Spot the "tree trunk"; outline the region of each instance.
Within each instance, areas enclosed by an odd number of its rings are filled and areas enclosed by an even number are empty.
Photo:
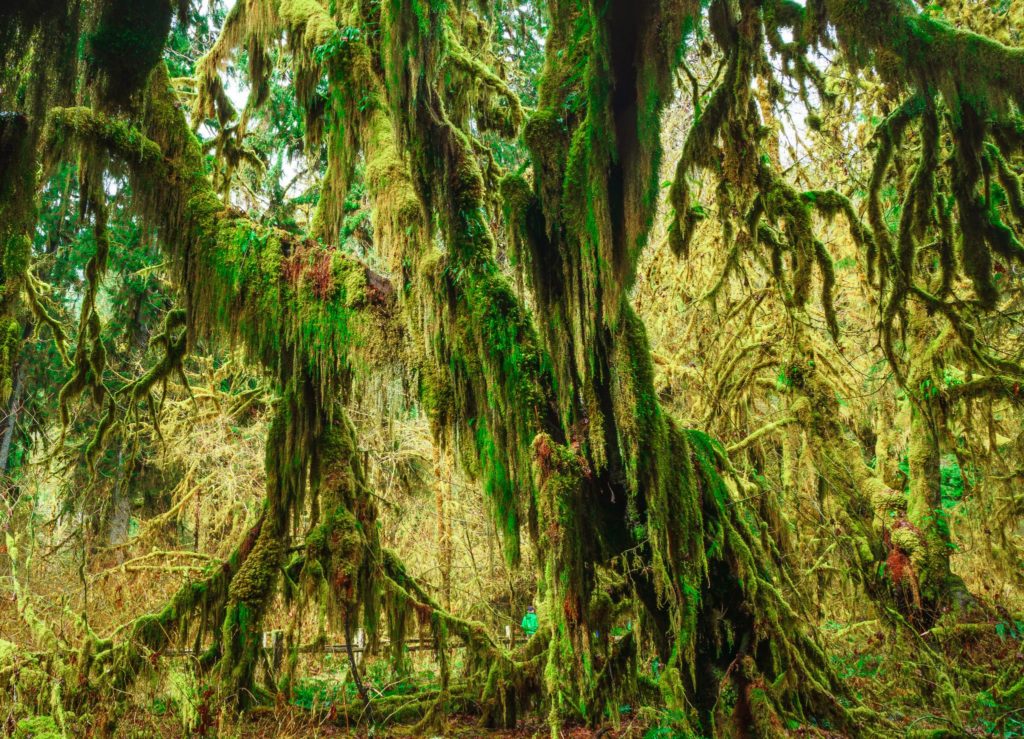
[[[118,458],[117,469],[111,484],[111,510],[107,525],[107,532],[108,546],[113,547],[127,540],[129,535],[132,509],[131,481],[132,477],[131,472],[124,469],[124,443],[119,438]],[[124,552],[118,551],[119,557],[124,557]]]
[[[962,611],[973,600],[962,580],[951,571],[950,560],[952,549],[948,516],[941,499],[941,443],[944,436],[945,411],[939,395],[942,378],[942,354],[950,337],[948,332],[936,333],[930,316],[916,302],[911,306],[907,341],[910,360],[906,381],[910,421],[908,451],[909,486],[906,526],[892,530],[893,541],[910,556],[920,612],[920,620],[928,626],[944,611],[952,609]]]
[[[22,397],[24,393],[25,370],[24,361],[21,361],[16,370],[7,414],[3,421],[2,434],[0,441],[0,471],[6,480],[11,449],[18,419],[21,409]]]

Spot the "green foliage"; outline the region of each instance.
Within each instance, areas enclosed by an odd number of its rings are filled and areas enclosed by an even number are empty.
[[[48,716],[36,716],[29,718],[25,718],[18,721],[11,739],[61,739],[64,735],[59,729],[52,717]]]
[[[942,457],[940,465],[940,497],[942,509],[951,509],[959,503],[964,493],[964,475],[956,455],[948,454]],[[903,475],[905,482],[905,491],[910,486],[910,471],[908,458],[903,455],[898,464],[898,470]]]
[[[956,506],[963,497],[965,480],[959,462],[954,454],[943,455],[940,466],[940,501],[943,509],[950,509]]]

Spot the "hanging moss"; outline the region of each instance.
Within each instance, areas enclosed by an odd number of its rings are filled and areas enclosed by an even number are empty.
[[[941,20],[911,10],[890,0],[869,7],[855,0],[826,0],[824,6],[842,41],[853,58],[864,62],[869,52],[883,52],[898,57],[903,63],[948,96],[951,110],[956,114],[961,110],[960,102],[1002,112],[1011,99],[1019,106],[1024,99],[1024,53],[972,32],[954,28]]]
[[[913,237],[921,238],[933,210],[939,129],[934,99],[940,99],[948,112],[954,158],[949,162],[950,195],[957,205],[961,265],[982,304],[992,309],[999,297],[993,276],[993,252],[1005,259],[1022,260],[1024,252],[1018,237],[991,208],[987,196],[977,192],[988,160],[983,151],[985,137],[1012,118],[1011,102],[1019,108],[1024,98],[1024,56],[1020,51],[889,1],[867,10],[858,3],[839,0],[823,3],[853,66],[872,63],[897,90],[909,76],[913,81],[913,93],[878,129],[879,148],[871,184],[872,227],[879,242],[880,272],[884,291],[887,266],[895,271],[884,317],[887,332],[906,294],[913,254]],[[923,115],[921,133],[924,144],[918,166],[904,203],[898,255],[879,213],[878,194],[894,146],[910,118]],[[938,210],[945,234],[940,246],[944,293],[951,286],[953,226],[939,203]]]
[[[527,137],[535,146],[535,195],[541,202],[542,220],[519,182],[507,181],[505,194],[511,228],[532,262],[561,267],[562,282],[538,275],[536,293],[546,315],[556,317],[544,326],[570,427],[578,417],[583,430],[571,437],[572,451],[550,436],[539,436],[535,456],[559,472],[539,476],[538,539],[556,546],[541,549],[552,632],[547,675],[552,732],[568,715],[593,720],[571,697],[592,694],[588,650],[566,641],[574,623],[605,628],[574,593],[589,592],[594,577],[577,564],[611,559],[625,546],[642,546],[650,574],[636,591],[656,626],[659,649],[677,680],[665,693],[671,707],[686,712],[686,730],[712,731],[724,721],[713,712],[722,678],[711,674],[714,661],[738,658],[744,642],[763,645],[764,654],[753,661],[747,681],[780,682],[778,691],[756,693],[765,726],[783,716],[831,715],[849,723],[851,715],[830,697],[836,683],[818,646],[793,629],[794,618],[772,581],[778,576],[762,550],[758,531],[738,509],[718,469],[723,450],[704,435],[680,429],[660,408],[653,386],[653,371],[644,328],[625,299],[639,251],[645,244],[655,192],[659,113],[667,83],[658,70],[675,67],[680,41],[698,9],[686,4],[612,4],[601,13],[566,2],[552,6],[552,36],[564,41],[549,54],[540,112],[527,126]],[[747,114],[747,83],[753,52],[727,37],[752,27],[731,28],[725,18],[719,34],[732,52],[724,84],[703,112],[708,128],[697,126],[673,196],[680,218],[690,207],[684,177],[696,159],[713,163],[720,126],[728,126],[729,143],[748,147],[742,152],[726,151],[727,176],[739,186],[760,187],[762,215],[780,224],[795,253],[794,304],[805,302],[812,266],[817,262],[830,290],[831,259],[816,248],[808,209],[792,188],[753,164],[751,145],[758,138],[743,121],[727,119],[727,109]],[[580,47],[589,63],[584,74],[573,77]],[[587,102],[584,112],[576,112],[567,101],[570,93]],[[646,30],[664,27],[680,30],[660,39]],[[717,609],[726,613],[721,633],[711,624]],[[786,678],[788,667],[805,676],[802,683]],[[570,651],[577,655],[573,670],[562,667]],[[560,189],[545,179],[561,171]],[[577,531],[597,532],[591,540],[572,535]]]
[[[204,172],[202,155],[179,110],[173,104],[163,76],[149,87],[155,96],[147,108],[154,135],[163,142],[170,165],[158,145],[129,126],[84,109],[63,109],[52,112],[48,136],[52,150],[72,144],[66,137],[74,136],[86,146],[104,149],[124,158],[135,179],[134,186],[142,212],[169,237],[163,241],[185,284],[191,286],[186,293],[190,332],[221,332],[240,340],[254,358],[276,372],[296,359],[304,363],[318,387],[324,388],[353,362],[377,362],[387,341],[391,291],[389,284],[350,258],[329,249],[305,243],[293,244],[290,236],[258,225],[223,208]],[[173,176],[176,186],[168,191],[165,178]]]
[[[464,46],[457,31],[449,24],[445,35],[446,49],[445,62],[469,80],[453,79],[453,84],[466,99],[477,125],[482,131],[493,131],[507,138],[515,138],[522,123],[524,114],[518,97],[501,77],[493,72],[489,66]],[[478,52],[488,50],[491,35],[485,24],[479,21],[471,12],[461,18],[462,27],[476,25],[477,32],[476,36]],[[471,97],[466,94],[470,91],[474,93]]]
[[[259,527],[212,596],[222,605],[211,613],[202,607],[203,629],[216,630],[214,656],[223,694],[236,706],[246,706],[261,696],[255,681],[262,618],[277,589],[289,527],[305,503],[309,474],[316,475],[315,497],[325,490],[322,527],[313,532],[309,545],[310,571],[334,579],[333,598],[347,613],[357,604],[365,605],[368,623],[375,621],[378,608],[362,532],[375,530],[365,496],[339,490],[338,465],[351,464],[352,453],[343,454],[331,437],[322,438],[323,465],[315,461],[314,444],[332,415],[325,401],[344,387],[353,362],[373,362],[387,344],[392,294],[389,284],[347,255],[257,225],[222,206],[204,173],[202,152],[173,101],[161,69],[150,86],[146,126],[159,145],[126,124],[83,109],[56,110],[50,119],[49,146],[56,154],[75,144],[90,152],[105,151],[123,159],[131,176],[138,209],[164,234],[163,243],[186,289],[187,312],[170,314],[187,323],[190,334],[221,332],[239,341],[278,378],[285,396],[267,442],[267,507]],[[144,646],[161,643],[157,631],[175,631],[206,599],[174,602],[158,617],[138,621],[134,638]],[[140,657],[139,645],[117,650],[115,673],[125,676]],[[175,362],[174,354],[130,387],[140,394]],[[185,334],[173,334],[167,329],[168,350],[183,351]],[[345,582],[356,568],[359,582],[353,589]]]

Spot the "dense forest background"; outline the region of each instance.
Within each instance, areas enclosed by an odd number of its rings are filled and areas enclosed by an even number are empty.
[[[0,724],[4,736],[495,735],[510,736],[1024,736],[1024,4],[1013,0],[535,0],[35,0],[0,4]],[[519,626],[529,605],[539,616],[535,635]]]

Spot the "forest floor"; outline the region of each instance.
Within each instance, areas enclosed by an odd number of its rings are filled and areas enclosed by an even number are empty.
[[[870,619],[824,630],[835,668],[861,701],[895,726],[893,736],[934,737],[1024,737],[1024,706],[1001,701],[998,692],[985,687],[985,676],[994,681],[1005,671],[1019,672],[1024,660],[1024,635],[1014,626],[975,624],[953,628],[932,643],[956,689],[954,706],[938,684],[944,679],[919,656],[890,640]],[[446,727],[425,733],[409,725],[391,725],[373,730],[345,725],[335,710],[310,711],[307,706],[284,703],[252,711],[228,735],[244,739],[270,737],[412,737],[471,737],[486,736],[506,739],[549,736],[545,718],[532,714],[521,721],[515,730],[485,730],[479,724],[479,716],[460,714],[449,715]],[[140,695],[118,725],[117,736],[127,738],[184,736],[175,709],[154,692],[146,699]],[[617,726],[594,730],[584,727],[566,727],[562,735],[568,739],[601,736],[610,739],[667,739],[681,735],[655,721],[660,712],[652,708],[637,712],[626,710]],[[793,729],[791,737],[845,737],[825,727],[805,726]],[[209,731],[190,736],[216,736],[214,710],[201,709],[210,725]],[[329,677],[314,678],[314,684],[326,685]]]
[[[896,727],[894,736],[926,736],[1024,738],[1024,695],[1009,686],[1016,686],[1024,673],[1024,623],[1010,619],[1006,608],[988,610],[989,618],[972,623],[943,623],[921,633],[894,634],[871,617],[822,622],[819,633],[835,670],[861,702]],[[121,706],[115,736],[127,739],[192,736],[275,737],[360,737],[364,736],[541,737],[549,735],[545,717],[534,713],[524,716],[514,731],[484,730],[478,716],[453,714],[444,730],[423,734],[412,724],[390,724],[372,731],[344,724],[345,708],[360,701],[347,675],[347,661],[331,654],[310,655],[301,657],[293,701],[251,711],[231,732],[216,731],[220,708],[203,702],[203,686],[190,682],[185,692],[168,689],[173,675],[182,675],[186,661],[168,655],[156,661],[158,675],[142,676]],[[416,652],[411,675],[396,681],[385,658],[368,656],[362,666],[364,681],[381,696],[409,695],[412,702],[418,689],[436,687],[436,665],[430,652]],[[599,734],[610,739],[666,739],[677,735],[668,728],[670,716],[657,707],[624,707],[619,724]],[[30,637],[18,619],[13,600],[0,597],[0,635],[17,643],[30,643]],[[795,727],[791,736],[840,737],[826,727]],[[189,734],[182,727],[182,713],[199,714],[200,731]],[[562,735],[570,739],[598,736],[592,729],[568,726]],[[96,707],[88,723],[100,737],[104,707]],[[460,673],[462,652],[455,649],[450,657],[454,676]],[[0,737],[11,733],[12,727],[3,725],[6,708],[0,699]],[[192,702],[191,711],[182,711],[181,700]]]
[[[371,731],[366,728],[354,728],[334,723],[329,720],[315,720],[306,710],[290,706],[260,712],[250,717],[231,735],[241,739],[297,739],[309,737],[323,738],[392,737],[478,737],[484,735],[498,739],[514,739],[549,736],[547,723],[538,718],[521,721],[515,730],[481,729],[477,715],[450,715],[446,728],[428,734],[417,730],[414,725],[397,725]],[[198,736],[194,734],[183,733],[181,726],[174,715],[155,716],[150,712],[140,708],[126,714],[119,724],[117,736],[126,738]],[[602,730],[599,734],[588,727],[566,727],[561,735],[567,739],[584,739],[598,735],[610,739],[620,737],[639,737],[645,734],[646,728],[640,729],[627,723],[617,729]],[[216,732],[210,731],[206,735],[215,736]]]
[[[834,669],[858,700],[895,726],[892,736],[1024,737],[1024,693],[1016,688],[1024,675],[1024,623],[1009,615],[1024,612],[1021,592],[1011,590],[994,597],[987,592],[985,614],[973,623],[956,623],[943,618],[934,628],[894,633],[880,622],[871,607],[846,605],[855,599],[833,592],[834,601],[820,604],[822,613],[830,615],[815,625]],[[188,660],[167,655],[154,659],[155,674],[142,675],[121,705],[115,736],[130,739],[191,736],[276,737],[448,736],[543,737],[549,734],[544,715],[525,714],[514,732],[483,730],[476,715],[451,715],[445,730],[424,735],[411,724],[389,724],[372,732],[344,724],[345,706],[358,705],[358,697],[347,675],[347,660],[337,654],[304,654],[299,661],[293,701],[251,711],[233,731],[216,731],[221,707],[209,704],[204,687],[191,679],[171,690],[172,677],[185,675]],[[172,573],[151,578],[145,591],[131,587],[130,576],[115,573],[91,582],[91,601],[116,607],[99,607],[90,613],[90,624],[102,634],[112,633],[126,613],[145,613],[169,596],[178,584]],[[76,577],[69,563],[58,557],[38,557],[24,582],[33,589],[35,612],[46,619],[60,639],[75,643],[75,622],[67,614],[79,611],[78,602],[66,603],[67,584]],[[416,691],[437,686],[437,666],[431,651],[410,653],[412,674],[396,680],[387,658],[367,656],[361,667],[365,683],[379,696],[408,695],[414,703]],[[612,739],[665,739],[676,736],[669,727],[671,715],[656,706],[622,707],[621,721],[600,735]],[[0,591],[0,638],[24,645],[33,643],[32,633],[19,614],[13,593]],[[791,736],[839,737],[827,727],[795,727]],[[102,736],[105,707],[95,706],[87,721],[95,736]],[[9,709],[0,695],[0,737],[13,733]],[[200,731],[189,734],[182,726],[182,714],[199,715]],[[586,727],[568,727],[562,735],[571,739],[597,735]],[[463,652],[457,649],[449,656],[454,679],[461,674]],[[985,593],[981,580],[971,580],[972,592]],[[961,570],[972,574],[969,560]]]

